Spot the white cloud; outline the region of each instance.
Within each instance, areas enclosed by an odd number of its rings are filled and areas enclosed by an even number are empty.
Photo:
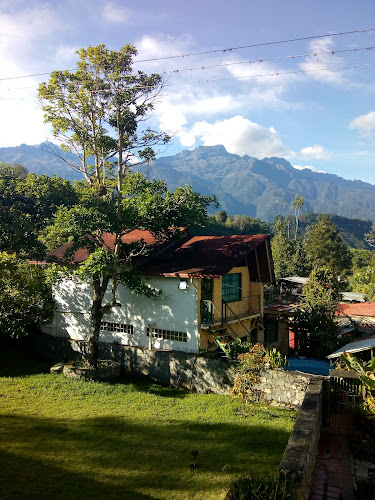
[[[38,109],[34,99],[26,99],[17,101],[0,101],[0,115],[7,118],[0,121],[0,127],[1,147],[7,147],[20,145],[21,143],[34,144],[38,144],[47,139],[47,129],[43,122],[42,110]]]
[[[320,145],[316,145],[312,146],[306,147],[300,150],[297,154],[298,157],[304,160],[309,160],[313,159],[318,160],[327,159],[331,158],[332,154],[322,146]]]
[[[188,36],[182,36],[177,38],[169,35],[163,35],[156,36],[144,35],[134,43],[136,48],[137,48],[138,54],[136,59],[143,60],[158,58],[160,60],[157,61],[142,62],[142,69],[145,71],[156,70],[159,74],[163,71],[171,71],[176,69],[183,68],[184,63],[182,59],[169,59],[161,60],[159,58],[181,55],[189,52],[192,48],[192,39]],[[189,59],[189,64],[192,64]]]
[[[292,165],[295,169],[300,170],[308,169],[318,173],[327,173],[322,170],[320,170],[313,166],[307,166],[309,165],[304,166],[296,165]]]
[[[118,4],[114,2],[108,2],[103,5],[102,10],[102,16],[104,21],[108,23],[114,24],[125,23],[129,21],[132,17],[132,10],[128,8]]]
[[[345,83],[345,79],[339,69],[334,71],[333,67],[342,65],[342,58],[334,55],[333,46],[334,44],[331,38],[327,37],[319,40],[315,40],[310,43],[309,47],[313,54],[316,55],[307,56],[305,62],[300,63],[299,66],[301,70],[306,71],[306,76],[325,83],[336,85]],[[324,52],[328,52],[325,55]]]
[[[243,155],[247,154],[251,156],[262,158],[266,156],[288,156],[291,152],[283,143],[279,134],[273,127],[267,128],[250,121],[238,115],[229,119],[221,120],[211,124],[206,121],[197,122],[189,129],[184,130],[180,135],[181,145],[190,147],[200,140],[204,145],[209,146],[221,144],[224,145],[228,152]]]
[[[351,129],[358,129],[363,135],[367,136],[371,135],[375,128],[375,111],[372,111],[367,114],[358,116],[350,122],[349,127]]]

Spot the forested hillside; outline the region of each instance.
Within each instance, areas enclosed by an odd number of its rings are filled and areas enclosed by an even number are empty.
[[[351,181],[335,175],[315,172],[309,169],[297,170],[284,158],[265,158],[261,160],[246,155],[242,157],[237,155],[228,153],[223,146],[197,147],[191,151],[184,151],[172,156],[161,157],[141,169],[151,178],[164,180],[171,191],[182,185],[189,184],[196,191],[204,195],[215,194],[220,202],[220,209],[230,214],[242,214],[265,221],[272,221],[275,216],[280,214],[286,216],[291,214],[291,203],[297,193],[305,198],[303,212],[326,213],[348,218],[375,220],[375,186],[361,181]],[[69,180],[81,178],[80,173],[70,167],[61,159],[49,152],[56,146],[50,143],[43,143],[37,146],[22,145],[14,148],[0,148],[0,160],[11,164],[20,163],[31,172],[50,175],[54,173]],[[59,152],[70,164],[75,162],[75,155]]]

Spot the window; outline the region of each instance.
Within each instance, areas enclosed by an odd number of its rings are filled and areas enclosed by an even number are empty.
[[[232,301],[241,300],[241,273],[234,273],[232,274],[228,274],[223,277],[222,282],[222,299],[227,302]]]
[[[113,322],[103,322],[105,321],[101,322],[101,331],[124,333],[133,334],[133,325],[126,324]]]
[[[263,323],[265,328],[264,335],[264,344],[267,345],[273,344],[277,342],[278,342],[278,322],[277,320],[273,318],[267,319],[265,318]]]
[[[161,329],[153,328],[152,329],[148,327],[147,330],[147,336],[150,336],[150,332],[151,330],[152,337],[158,339],[171,340],[176,341],[187,342],[187,333],[185,332],[174,331]]]

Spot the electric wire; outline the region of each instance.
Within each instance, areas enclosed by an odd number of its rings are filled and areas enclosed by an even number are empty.
[[[341,32],[323,34],[319,35],[296,38],[251,44],[247,45],[221,49],[176,55],[151,58],[147,59],[133,60],[134,64],[138,63],[160,61],[170,59],[183,58],[202,55],[231,52],[248,48],[253,48],[300,41],[304,41],[328,37],[341,36],[360,33],[365,33],[375,31],[375,28],[365,28],[356,30]],[[50,75],[52,71],[48,72],[44,72],[24,75],[0,78],[0,81],[33,77],[40,76]],[[78,68],[68,69],[62,71],[74,71]]]
[[[351,49],[333,50],[318,52],[299,54],[269,58],[264,58],[242,61],[238,61],[213,65],[207,65],[191,68],[174,69],[174,70],[165,71],[160,75],[163,76],[170,74],[178,74],[189,71],[204,70],[222,67],[228,67],[236,65],[255,64],[273,61],[290,59],[293,60],[305,57],[317,57],[323,55],[332,55],[355,52],[356,53],[360,51],[370,51],[375,49],[375,46],[370,46],[368,47],[364,47]],[[27,86],[25,87],[15,87],[2,90],[9,91],[35,89],[35,86]],[[258,76],[266,76],[264,75],[255,75]],[[124,77],[117,77],[120,79]],[[321,69],[322,72],[325,69]],[[276,73],[280,75],[280,72]],[[265,75],[269,77],[269,74]],[[249,79],[252,76],[248,76]]]
[[[186,85],[216,82],[230,80],[240,80],[254,78],[271,77],[294,74],[329,71],[337,71],[343,69],[355,69],[363,67],[370,67],[375,66],[375,62],[373,63],[369,63],[341,66],[335,66],[329,67],[290,71],[283,71],[268,73],[229,77],[201,80],[170,83],[164,83],[162,87],[171,87],[179,85]],[[0,98],[0,101],[16,100],[31,99],[35,99],[35,96],[23,96],[25,97]],[[98,94],[108,92],[108,89],[98,89],[92,91],[86,90],[86,94]],[[131,87],[134,90],[146,90],[153,87],[140,85]],[[43,97],[43,99],[54,97],[54,98],[65,95],[61,93]],[[118,89],[120,90],[113,89],[112,92],[123,91],[123,89]]]

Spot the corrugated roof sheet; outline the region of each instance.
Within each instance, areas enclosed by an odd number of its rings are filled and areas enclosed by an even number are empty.
[[[328,356],[327,358],[331,359],[339,356],[345,352],[349,353],[353,353],[368,350],[375,348],[375,335],[367,338],[352,342],[347,344]]]

